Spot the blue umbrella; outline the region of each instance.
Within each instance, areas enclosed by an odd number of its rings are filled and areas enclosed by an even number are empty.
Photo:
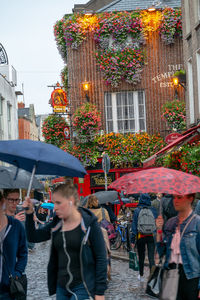
[[[7,162],[32,173],[31,181],[30,182],[28,191],[27,196],[29,196],[33,178],[34,174],[47,175],[55,175],[75,177],[84,177],[86,171],[83,166],[78,159],[66,152],[53,145],[37,141],[27,140],[9,140],[7,141],[0,141],[0,160]]]
[[[52,210],[54,209],[54,203],[42,203],[41,206],[42,208]]]

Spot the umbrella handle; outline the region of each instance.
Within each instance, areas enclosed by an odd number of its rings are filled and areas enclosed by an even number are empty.
[[[30,181],[29,184],[28,190],[27,193],[27,197],[31,196],[30,195],[30,193],[32,186],[33,180],[35,173],[36,169],[36,165],[34,165],[33,168]]]

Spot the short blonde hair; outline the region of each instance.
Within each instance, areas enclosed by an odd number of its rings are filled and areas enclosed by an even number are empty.
[[[93,207],[97,208],[99,205],[99,203],[97,197],[95,195],[91,195],[88,197],[87,204],[88,209],[89,208],[93,208]]]

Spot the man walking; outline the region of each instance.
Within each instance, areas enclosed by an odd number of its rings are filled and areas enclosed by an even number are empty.
[[[138,280],[144,281],[144,268],[145,252],[145,248],[147,244],[148,254],[149,266],[150,270],[155,263],[154,258],[155,244],[153,235],[156,229],[155,220],[157,216],[156,210],[151,207],[151,199],[149,194],[141,194],[139,199],[139,203],[137,208],[135,209],[133,217],[132,228],[131,244],[133,248],[137,245],[139,260],[139,273]]]

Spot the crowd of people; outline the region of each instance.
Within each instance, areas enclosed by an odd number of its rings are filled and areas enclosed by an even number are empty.
[[[159,258],[165,257],[163,268],[168,269],[178,268],[180,274],[178,283],[176,300],[194,300],[200,298],[200,202],[195,194],[177,196],[157,194],[153,201],[150,194],[140,194],[137,208],[132,209],[123,204],[117,216],[113,213],[112,206],[108,203],[100,205],[95,195],[89,195],[86,206],[81,208],[77,187],[69,180],[64,184],[59,185],[52,191],[52,198],[54,205],[54,213],[50,216],[49,211],[38,205],[36,209],[30,198],[26,198],[20,206],[20,195],[19,190],[4,190],[0,195],[0,300],[26,299],[26,286],[25,293],[21,298],[13,297],[10,293],[10,278],[20,279],[25,273],[28,255],[28,249],[33,250],[35,243],[51,240],[51,245],[49,261],[47,271],[49,296],[56,294],[56,300],[85,300],[90,299],[101,300],[106,299],[104,295],[107,288],[108,281],[111,277],[111,265],[109,236],[110,224],[114,227],[115,220],[127,220],[131,225],[131,247],[137,252],[139,261],[139,271],[138,278],[139,282],[144,281],[144,270],[145,252],[147,248],[150,272]]]

